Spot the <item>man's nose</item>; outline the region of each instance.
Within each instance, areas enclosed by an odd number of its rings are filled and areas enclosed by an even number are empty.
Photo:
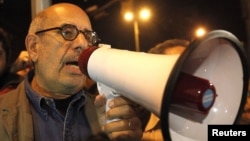
[[[75,40],[74,41],[74,49],[80,52],[83,50],[88,48],[88,42],[85,37],[82,33],[79,33]]]

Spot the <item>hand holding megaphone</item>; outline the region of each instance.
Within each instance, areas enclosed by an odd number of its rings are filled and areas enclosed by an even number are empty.
[[[106,104],[105,111],[108,111],[110,109],[109,104],[109,102],[115,98],[115,97],[119,97],[120,95],[120,93],[112,88],[102,83],[98,82],[97,83],[97,87],[100,94],[105,96],[107,101],[106,100]],[[118,119],[113,119],[111,120],[106,120],[106,123],[110,123],[109,122],[120,120]]]

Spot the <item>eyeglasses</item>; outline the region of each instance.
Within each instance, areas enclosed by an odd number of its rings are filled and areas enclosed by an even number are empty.
[[[34,33],[36,34],[40,34],[38,33],[46,32],[52,30],[60,30],[60,33],[65,40],[72,41],[76,39],[80,32],[81,33],[83,34],[85,38],[88,42],[90,46],[99,45],[97,44],[101,41],[100,40],[96,32],[92,31],[86,31],[78,30],[76,26],[70,24],[66,24],[61,27],[56,27],[43,30],[41,30]]]

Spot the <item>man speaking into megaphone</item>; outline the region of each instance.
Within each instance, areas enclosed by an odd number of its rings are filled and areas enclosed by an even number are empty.
[[[246,99],[248,80],[248,69],[246,56],[242,45],[234,35],[224,30],[217,30],[209,33],[202,39],[192,42],[186,50],[180,55],[161,55],[144,53],[101,47],[102,48],[94,47],[83,51],[79,58],[79,64],[81,71],[95,81],[111,88],[108,93],[126,94],[124,96],[141,104],[161,119],[162,130],[164,139],[169,140],[207,140],[207,124],[233,124],[237,122],[242,111]],[[195,134],[198,129],[200,134]]]

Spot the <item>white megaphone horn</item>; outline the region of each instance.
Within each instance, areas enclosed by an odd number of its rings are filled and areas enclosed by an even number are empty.
[[[192,42],[181,55],[163,55],[138,52],[102,47],[91,47],[83,51],[79,58],[79,64],[81,71],[93,80],[104,84],[122,93],[126,97],[134,101],[143,106],[161,118],[161,124],[164,140],[187,141],[203,141],[207,140],[207,125],[212,124],[235,124],[238,120],[243,110],[247,95],[248,81],[248,61],[243,47],[239,40],[231,33],[223,30],[216,30],[209,33],[202,39]]]

